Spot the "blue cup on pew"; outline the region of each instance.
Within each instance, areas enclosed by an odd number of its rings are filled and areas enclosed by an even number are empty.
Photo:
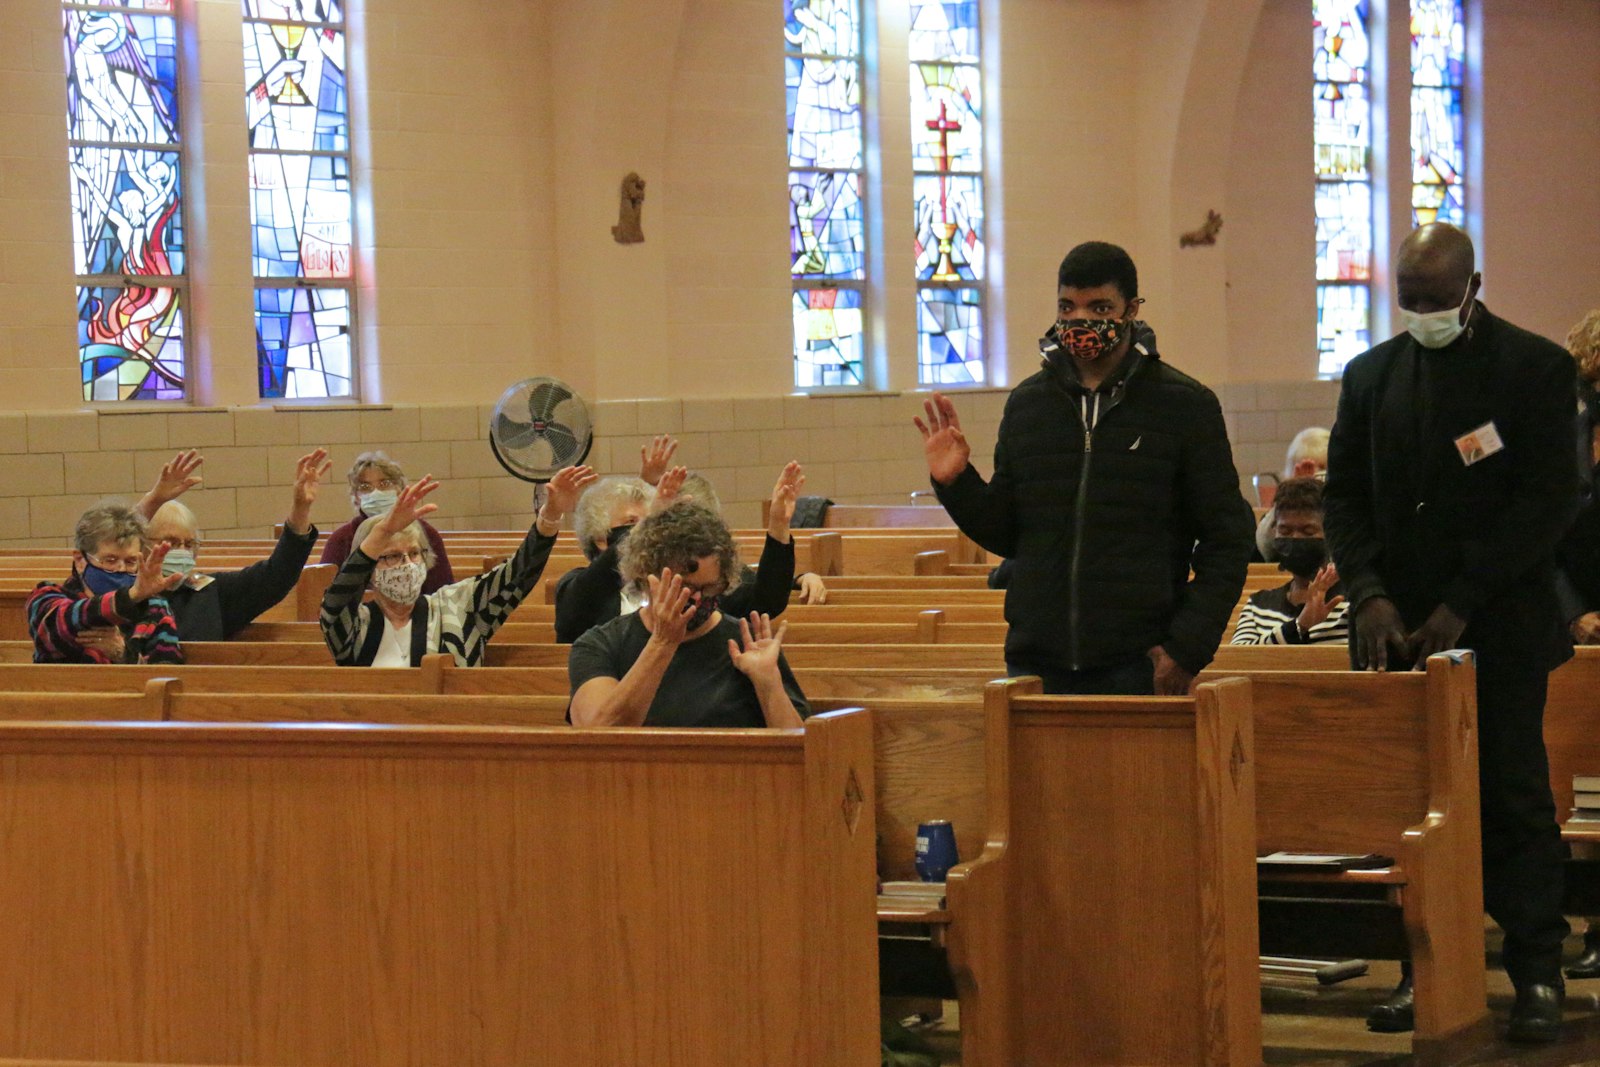
[[[921,880],[925,882],[944,882],[949,870],[960,862],[952,825],[946,820],[930,820],[919,825],[915,842],[915,867]]]

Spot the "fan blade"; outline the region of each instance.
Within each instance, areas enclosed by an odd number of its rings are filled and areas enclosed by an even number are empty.
[[[496,436],[501,447],[509,451],[519,450],[527,447],[539,438],[540,434],[532,424],[517,422],[501,414],[496,421]]]
[[[557,424],[548,426],[544,435],[554,454],[556,463],[566,463],[566,458],[576,454],[577,444],[577,438],[567,427]]]
[[[549,421],[553,416],[556,406],[572,396],[567,390],[554,383],[542,382],[529,392],[528,405],[531,417],[536,420]]]

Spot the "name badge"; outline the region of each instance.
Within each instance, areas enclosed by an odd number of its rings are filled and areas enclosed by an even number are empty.
[[[1487,458],[1503,450],[1505,446],[1494,423],[1491,421],[1455,439],[1454,444],[1464,464],[1470,466]]]

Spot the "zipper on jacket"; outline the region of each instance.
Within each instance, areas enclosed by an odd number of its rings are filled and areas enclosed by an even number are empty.
[[[1092,432],[1098,421],[1100,393],[1093,395],[1093,410],[1091,414],[1089,395],[1082,396],[1080,416],[1084,429],[1084,456],[1077,488],[1073,535],[1074,539],[1069,568],[1070,591],[1069,598],[1070,669],[1081,670],[1080,603],[1080,577],[1085,508],[1089,473],[1092,457]]]

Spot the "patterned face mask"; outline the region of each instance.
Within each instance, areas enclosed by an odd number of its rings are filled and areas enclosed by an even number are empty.
[[[1058,320],[1052,328],[1058,347],[1074,358],[1086,360],[1098,359],[1115,348],[1127,335],[1128,324],[1122,319],[1072,318]]]
[[[371,584],[375,591],[392,602],[399,604],[411,604],[419,597],[426,574],[426,567],[422,562],[415,562],[378,569],[373,572]]]
[[[686,631],[691,632],[704,624],[719,607],[719,596],[700,597],[695,605],[693,614],[689,618]]]

